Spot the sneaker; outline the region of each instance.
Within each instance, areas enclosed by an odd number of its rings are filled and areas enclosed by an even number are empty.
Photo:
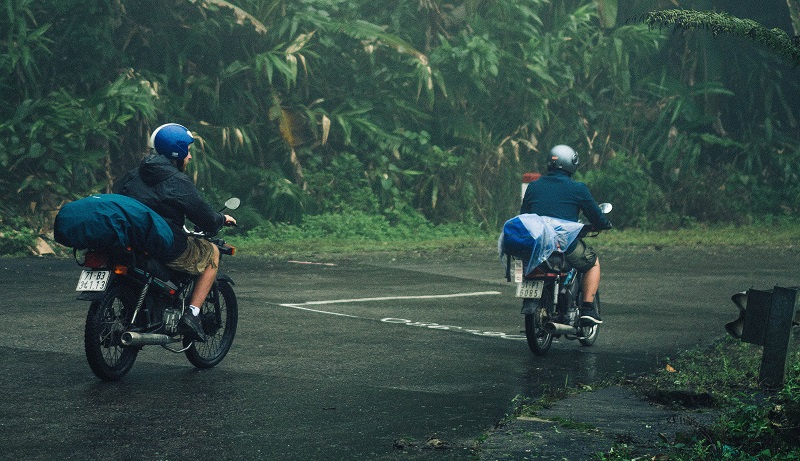
[[[581,309],[580,316],[581,326],[589,326],[596,325],[604,323],[603,322],[598,312],[593,308],[591,309]]]
[[[190,310],[187,309],[184,313],[180,320],[179,327],[179,332],[193,341],[206,342],[207,338],[203,328],[201,318],[192,314]]]

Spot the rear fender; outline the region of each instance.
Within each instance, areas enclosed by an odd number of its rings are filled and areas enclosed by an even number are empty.
[[[224,281],[230,284],[231,285],[235,285],[234,281],[226,274],[217,273],[217,280],[222,281]]]

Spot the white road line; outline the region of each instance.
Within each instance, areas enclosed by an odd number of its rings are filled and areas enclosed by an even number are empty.
[[[315,305],[336,304],[392,300],[436,299],[474,296],[497,295],[502,293],[495,291],[490,291],[486,292],[475,292],[440,295],[400,296],[348,299],[316,301],[301,303],[287,303],[279,304],[279,306],[292,308],[317,313],[352,318],[370,320],[378,320],[377,319],[310,308],[305,306]],[[441,325],[437,323],[419,322],[415,322],[406,319],[392,318],[383,318],[378,321],[386,323],[402,324],[410,326],[416,326],[439,330],[446,330],[472,334],[487,337],[493,337],[516,340],[525,339],[525,337],[520,335],[508,334],[501,332],[484,331],[473,329],[467,329],[459,326],[445,325]]]
[[[300,303],[295,303],[281,304],[282,306],[289,307],[296,307],[313,305],[339,304],[361,302],[369,302],[391,300],[435,299],[444,298],[466,297],[471,296],[497,295],[502,293],[497,291],[489,291],[485,292],[478,292],[460,293],[441,295],[398,296],[386,297],[361,298],[349,299],[331,300],[315,301]]]

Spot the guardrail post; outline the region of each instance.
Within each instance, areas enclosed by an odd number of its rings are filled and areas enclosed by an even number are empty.
[[[763,346],[763,352],[759,375],[759,381],[762,387],[769,389],[777,389],[783,385],[788,365],[788,349],[792,326],[798,302],[798,288],[786,288],[777,286],[767,291],[752,289],[733,295],[732,299],[741,311],[738,319],[726,325],[727,331],[736,338],[752,344]]]
[[[774,389],[782,387],[788,366],[788,349],[792,324],[797,303],[797,288],[784,288],[776,286],[773,291],[764,339],[762,359],[759,376],[759,380],[765,388]]]

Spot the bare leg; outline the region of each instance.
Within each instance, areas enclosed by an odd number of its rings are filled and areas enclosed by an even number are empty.
[[[594,266],[583,275],[582,287],[583,291],[583,301],[589,303],[593,302],[596,293],[599,287],[600,279],[600,268],[599,257]]]
[[[218,248],[215,244],[213,247],[214,255],[213,259],[214,263],[206,267],[205,271],[197,278],[191,299],[191,305],[201,307],[205,300],[215,280],[217,275],[220,257]]]

